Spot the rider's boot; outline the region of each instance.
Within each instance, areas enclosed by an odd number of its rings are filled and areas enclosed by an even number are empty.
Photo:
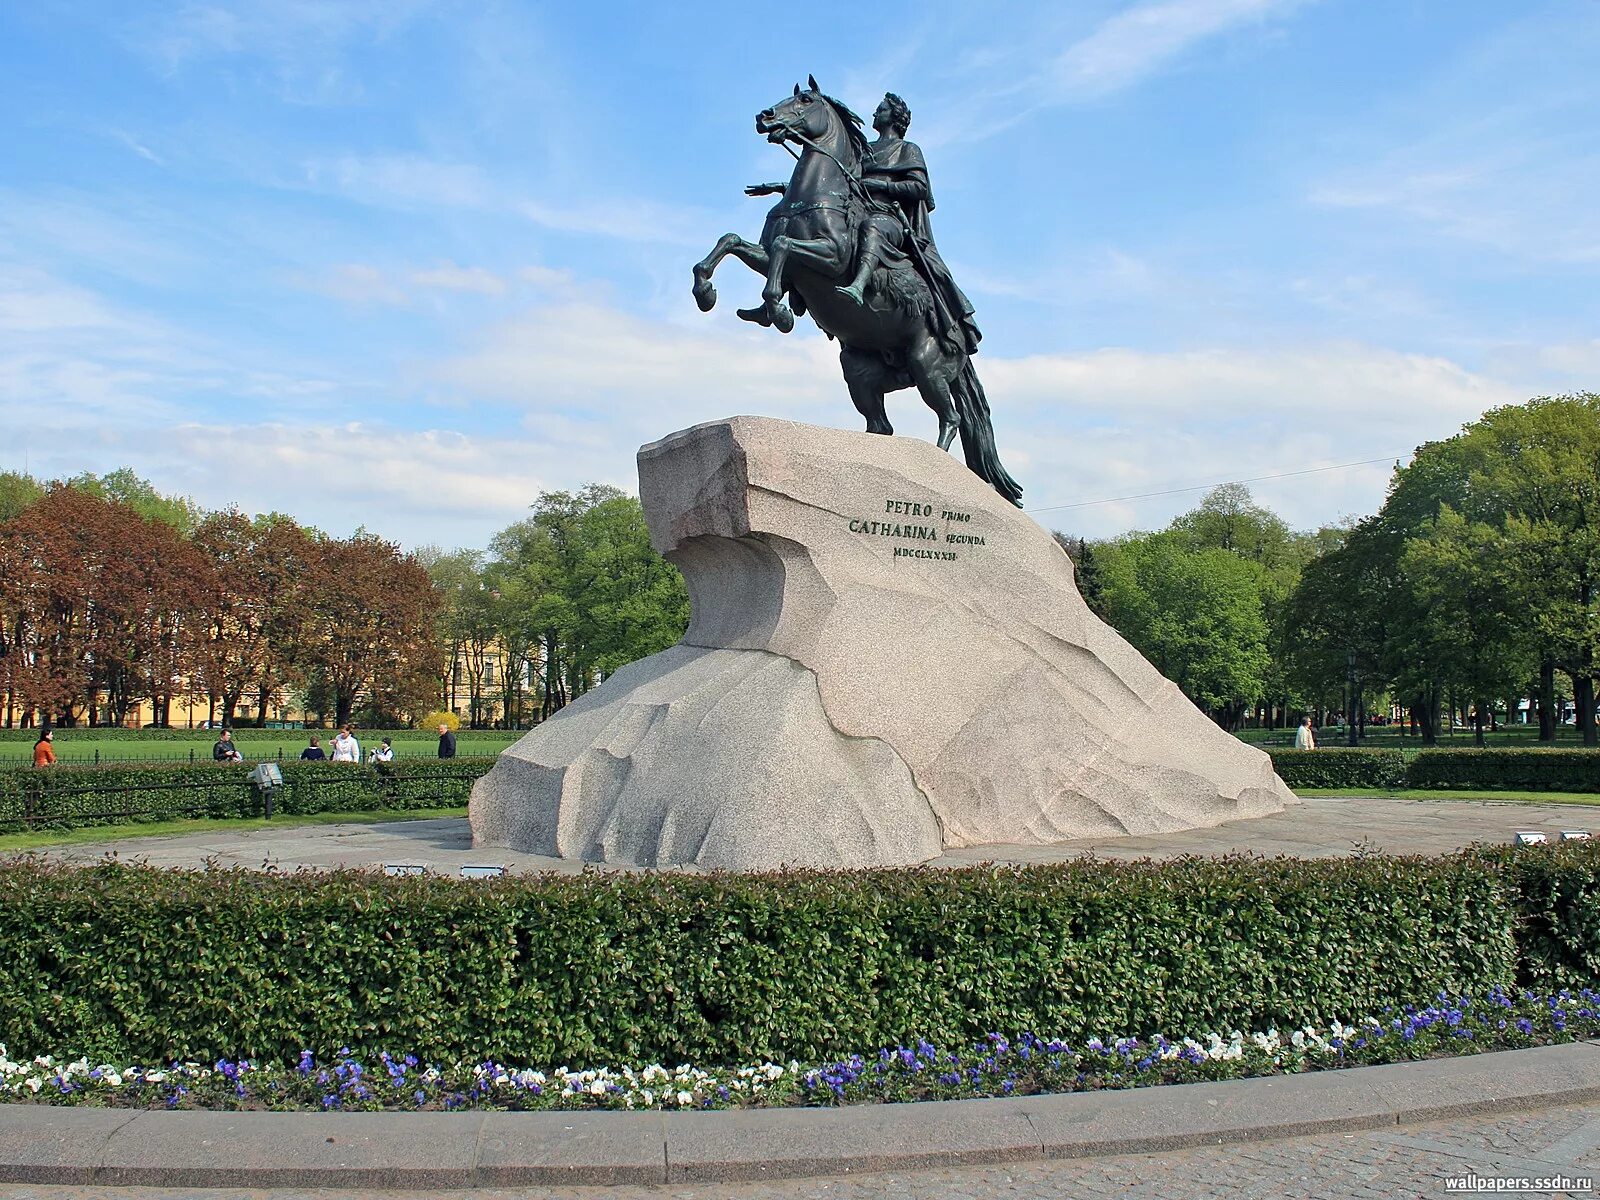
[[[737,309],[736,314],[740,319],[752,322],[765,327],[770,327],[773,322],[767,306],[763,305],[745,309]]]
[[[873,270],[877,265],[884,243],[883,235],[869,224],[863,233],[859,255],[859,265],[855,276],[849,284],[835,288],[837,292],[850,298],[858,305],[864,305],[865,290]]]

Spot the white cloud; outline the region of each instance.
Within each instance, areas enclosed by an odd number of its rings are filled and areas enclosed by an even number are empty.
[[[539,484],[525,464],[537,456],[538,447],[525,439],[473,438],[454,431],[392,429],[368,421],[326,424],[257,423],[225,427],[185,423],[170,430],[164,441],[193,474],[213,481],[208,493],[234,494],[254,508],[283,508],[286,495],[306,498],[306,514],[331,529],[348,529],[360,524],[393,536],[401,532],[393,525],[436,517],[455,519],[500,515],[509,521],[536,496]]]
[[[203,505],[285,510],[338,534],[362,525],[406,544],[481,545],[544,490],[600,481],[632,488],[636,447],[697,422],[738,413],[756,413],[848,429],[862,427],[840,378],[836,347],[813,332],[784,336],[735,321],[725,308],[754,298],[758,280],[740,275],[727,278],[721,309],[673,324],[589,303],[549,303],[483,329],[475,345],[431,364],[408,359],[402,397],[419,382],[460,413],[459,429],[408,429],[371,419],[325,423],[314,414],[351,412],[353,385],[302,371],[276,374],[192,355],[131,323],[96,297],[29,275],[19,296],[0,291],[0,319],[42,327],[29,354],[0,355],[0,397],[40,436],[26,447],[35,471],[64,474],[129,465],[165,490],[195,496]],[[1402,457],[1422,441],[1447,436],[1486,409],[1553,389],[1548,381],[1600,355],[1589,343],[1526,349],[1518,373],[1476,373],[1451,360],[1352,342],[1267,350],[1222,346],[1162,354],[1115,347],[1082,354],[978,359],[1005,462],[1026,488],[1029,507],[1044,508],[1194,487],[1191,493],[1040,513],[1041,524],[1095,536],[1158,526],[1197,503],[1202,486],[1384,456]],[[1258,497],[1296,526],[1310,527],[1379,507],[1388,461],[1252,484]],[[252,398],[260,415],[233,422],[199,418],[183,398],[199,393]],[[890,413],[901,433],[930,439],[934,420],[913,392],[891,396]],[[433,265],[380,272],[371,287],[417,286],[412,275],[445,269],[447,281],[478,280],[467,267]]]
[[[97,294],[65,283],[37,270],[0,264],[0,329],[20,334],[38,334],[43,332],[72,330],[129,331],[134,322],[111,309]]]
[[[340,264],[321,274],[290,276],[297,286],[355,305],[409,306],[425,298],[443,302],[437,293],[500,298],[522,285],[520,290],[550,296],[567,296],[577,289],[570,272],[532,264],[509,272],[445,261],[424,267],[408,266],[383,267],[362,263]]]
[[[1008,21],[1005,36],[996,40],[992,24],[969,30],[969,40],[950,57],[957,65],[956,84],[951,90],[963,100],[938,112],[936,128],[925,128],[917,139],[927,148],[989,139],[1043,110],[1059,106],[1092,103],[1131,88],[1184,62],[1185,58],[1203,44],[1237,30],[1268,26],[1316,0],[1148,0],[1123,6],[1084,33],[1071,6],[1043,10],[1045,15],[1030,26]]]
[[[542,291],[554,293],[566,293],[576,289],[576,281],[571,271],[540,266],[527,266],[517,272],[519,278]]]
[[[1600,260],[1600,212],[1593,199],[1600,187],[1600,144],[1593,116],[1600,99],[1600,82],[1593,65],[1600,42],[1600,26],[1581,3],[1532,7],[1371,111],[1340,139],[1350,147],[1342,162],[1317,163],[1305,195],[1314,206],[1360,213],[1403,230],[1407,241],[1416,242],[1418,231],[1496,251],[1522,262],[1569,264],[1591,270]]]
[[[1374,512],[1381,503],[1391,463],[1425,440],[1448,436],[1490,407],[1524,399],[1530,392],[1517,385],[1472,372],[1446,359],[1355,344],[1339,344],[1278,351],[1216,349],[1158,355],[1114,348],[1076,356],[1043,356],[981,363],[1003,453],[1026,462],[1029,507],[1082,506],[1041,514],[1041,523],[1099,536],[1135,527],[1155,528],[1196,504],[1205,485],[1381,458],[1383,462],[1253,484],[1254,491],[1293,524],[1310,528],[1346,514]],[[1114,504],[1090,503],[1181,488],[1198,490]]]
[[[489,329],[478,348],[438,366],[437,378],[474,394],[510,401],[537,415],[558,409],[626,423],[631,430],[642,417],[657,422],[683,416],[682,424],[748,410],[823,421],[830,410],[853,414],[838,378],[837,348],[814,333],[787,336],[710,317],[684,327],[649,321],[611,308],[582,303],[541,307]],[[759,281],[751,277],[749,297],[724,299],[723,304],[754,302]],[[655,425],[648,437],[670,431]]]
[[[442,263],[434,267],[413,271],[409,278],[415,284],[421,287],[489,295],[502,295],[507,289],[507,283],[502,277],[483,267],[465,267],[452,263]]]
[[[316,159],[303,163],[304,180],[315,189],[334,192],[361,203],[388,208],[444,207],[449,208],[489,208],[497,206],[497,190],[483,169],[475,164],[440,160],[417,155],[347,156],[331,159]]]
[[[161,11],[136,17],[123,28],[131,47],[156,61],[167,73],[176,73],[194,61],[221,57],[252,60],[266,65],[283,99],[291,103],[318,104],[349,103],[364,94],[358,73],[345,70],[345,53],[348,46],[384,39],[437,6],[437,0],[210,0],[158,7]]]
[[[1600,339],[1581,339],[1549,345],[1505,345],[1494,347],[1486,356],[1490,368],[1502,376],[1537,380],[1539,390],[1551,394],[1585,391],[1600,392]]]
[[[1254,485],[1292,522],[1309,527],[1379,507],[1392,460],[1423,441],[1449,435],[1490,407],[1522,400],[1540,387],[1476,373],[1444,357],[1397,352],[1356,342],[1271,351],[1225,347],[1164,354],[1113,347],[1087,354],[978,359],[1003,455],[1027,488],[1030,506],[1069,504],[1383,458],[1384,462]],[[438,379],[466,393],[511,403],[524,410],[527,430],[562,447],[561,487],[583,482],[579,469],[612,464],[607,476],[629,475],[633,447],[699,421],[746,411],[845,428],[861,427],[842,384],[833,345],[813,336],[795,339],[712,320],[683,328],[650,323],[594,305],[543,308],[491,329],[478,349],[438,367]],[[1061,521],[1093,535],[1159,524],[1196,503],[1199,493],[1073,510]],[[933,420],[913,392],[890,397],[891,414],[902,434],[931,437]]]
[[[1198,43],[1242,24],[1259,22],[1299,7],[1305,0],[1166,0],[1135,5],[1109,18],[1088,35],[1067,48],[1047,71],[1048,84],[1061,99],[1096,97],[1132,86],[1171,62]]]
[[[320,293],[348,303],[361,305],[369,304],[405,305],[409,299],[407,291],[396,282],[391,274],[369,264],[340,264],[322,277],[306,281],[306,286]]]

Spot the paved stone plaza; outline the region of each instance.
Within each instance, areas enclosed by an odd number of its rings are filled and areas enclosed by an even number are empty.
[[[731,1184],[450,1190],[437,1192],[234,1188],[111,1188],[101,1185],[0,1185],[0,1195],[19,1200],[329,1200],[338,1195],[383,1200],[422,1194],[437,1200],[747,1200],[1072,1200],[1076,1198],[1124,1197],[1133,1200],[1371,1200],[1382,1197],[1446,1197],[1445,1178],[1475,1172],[1480,1176],[1600,1175],[1600,1104],[1585,1104],[1387,1129],[1140,1155],[921,1171],[870,1173],[852,1177]],[[1522,1195],[1560,1196],[1590,1193],[1547,1191]]]
[[[1600,828],[1600,809],[1579,805],[1360,798],[1309,799],[1278,814],[1177,833],[1126,838],[1079,839],[1046,846],[986,846],[950,851],[935,863],[951,866],[988,862],[1033,863],[1060,861],[1087,854],[1124,859],[1251,853],[1269,856],[1334,857],[1366,850],[1411,854],[1448,852],[1476,842],[1507,843],[1518,830],[1543,830],[1555,841],[1563,830]],[[502,865],[512,872],[581,870],[581,863],[492,848],[474,850],[465,817],[388,823],[296,826],[288,822],[258,831],[232,831],[140,838],[46,850],[52,856],[86,863],[111,854],[160,866],[199,867],[208,864],[285,870],[376,867],[386,864],[419,864],[434,872],[456,874],[465,865]]]

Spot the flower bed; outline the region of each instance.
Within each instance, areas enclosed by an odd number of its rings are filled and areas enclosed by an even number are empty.
[[[147,1108],[379,1110],[699,1109],[894,1102],[1089,1091],[1330,1069],[1560,1043],[1600,1035],[1600,994],[1586,988],[1547,994],[1490,988],[1479,996],[1439,994],[1430,1004],[1391,1009],[1347,1025],[1335,1019],[1323,1027],[1168,1038],[1090,1038],[1080,1046],[1028,1034],[1010,1040],[995,1033],[958,1053],[924,1041],[814,1066],[766,1063],[726,1068],[663,1067],[535,1070],[488,1061],[443,1067],[384,1053],[371,1065],[344,1047],[324,1063],[305,1050],[293,1066],[265,1065],[248,1060],[119,1066],[45,1057],[13,1062],[0,1044],[0,1101]]]

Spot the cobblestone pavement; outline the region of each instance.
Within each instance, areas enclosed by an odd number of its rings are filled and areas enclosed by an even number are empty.
[[[662,1186],[456,1190],[422,1193],[431,1200],[647,1200],[1063,1200],[1116,1197],[1162,1200],[1352,1200],[1382,1197],[1446,1197],[1447,1176],[1600,1177],[1600,1104],[1587,1104],[1351,1134],[1338,1134],[1144,1155],[762,1183]],[[126,1188],[0,1185],[0,1195],[18,1200],[283,1200],[332,1200],[336,1195],[385,1200],[418,1193],[284,1189]],[[1542,1191],[1504,1193],[1549,1196],[1590,1195],[1588,1191]]]

